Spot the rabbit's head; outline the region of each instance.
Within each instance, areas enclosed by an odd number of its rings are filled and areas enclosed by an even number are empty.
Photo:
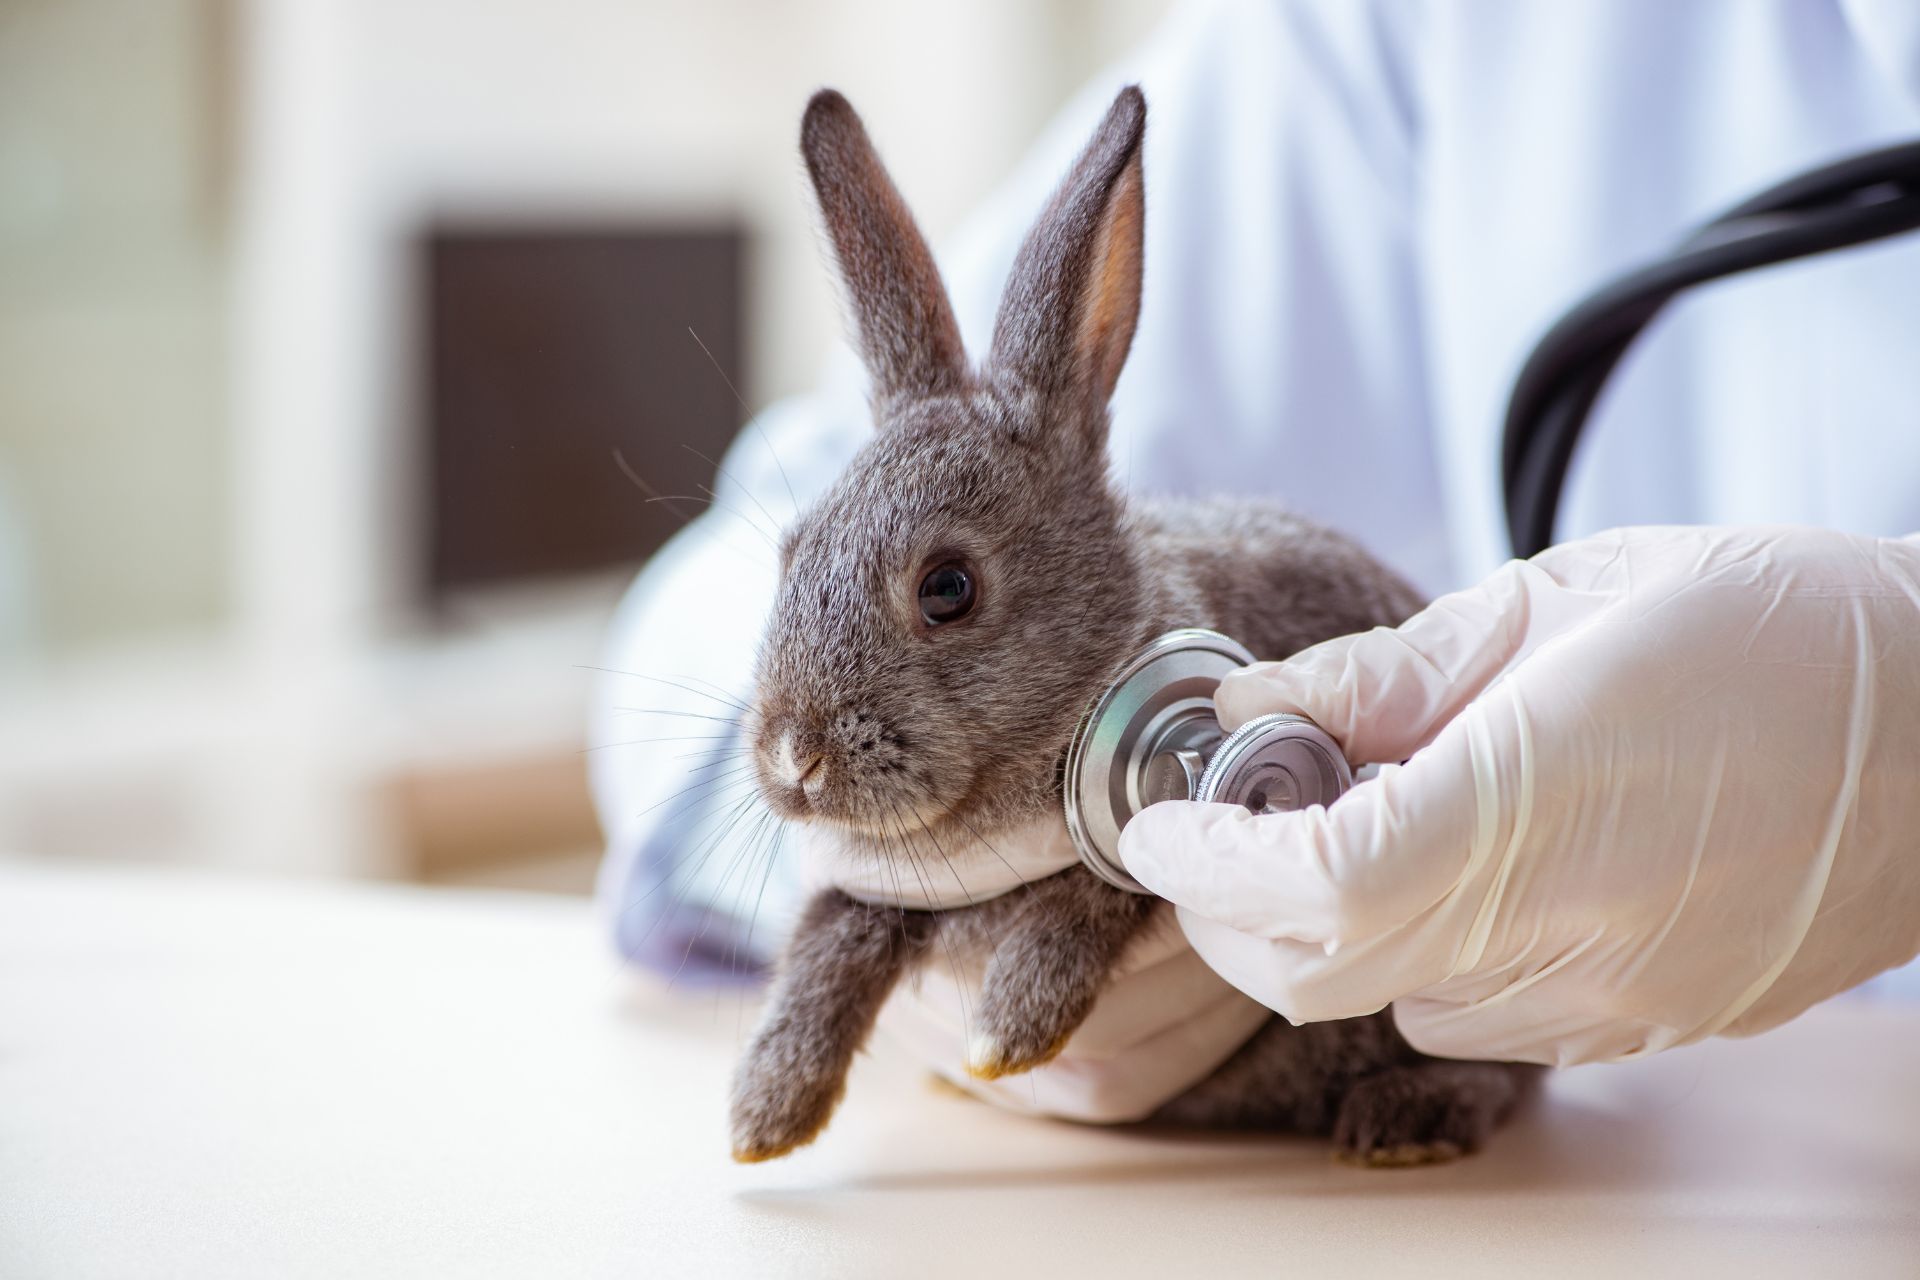
[[[1018,253],[985,362],[971,366],[932,255],[847,101],[830,90],[815,95],[804,116],[801,144],[853,317],[856,343],[870,376],[875,435],[783,542],[781,581],[759,658],[752,750],[762,792],[777,813],[895,840],[955,818],[973,829],[1031,816],[1051,804],[1058,759],[1080,712],[1110,670],[1145,637],[1139,554],[1107,471],[1107,404],[1134,334],[1142,279],[1144,97],[1131,87],[1121,93]]]

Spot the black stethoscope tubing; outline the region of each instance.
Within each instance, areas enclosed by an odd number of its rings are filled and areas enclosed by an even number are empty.
[[[1635,339],[1676,295],[1702,283],[1827,251],[1856,246],[1920,228],[1920,140],[1854,156],[1784,181],[1733,207],[1700,228],[1667,257],[1617,279],[1585,298],[1549,329],[1524,364],[1508,403],[1502,450],[1502,483],[1509,533],[1515,556],[1529,557],[1550,546],[1564,482],[1580,433],[1608,378]]]

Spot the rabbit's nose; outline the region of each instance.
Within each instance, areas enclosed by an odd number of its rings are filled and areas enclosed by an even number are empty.
[[[772,754],[772,772],[782,784],[812,792],[817,790],[822,781],[824,754],[816,745],[798,743],[792,730],[781,735]]]

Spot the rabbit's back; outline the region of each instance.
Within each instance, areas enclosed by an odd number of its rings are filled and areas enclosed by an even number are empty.
[[[1208,626],[1240,640],[1260,659],[1279,659],[1325,639],[1403,621],[1423,605],[1420,593],[1351,538],[1314,523],[1272,503],[1238,500],[1137,503],[1131,510],[1147,572],[1145,578],[1161,596],[1154,611],[1159,627]]]

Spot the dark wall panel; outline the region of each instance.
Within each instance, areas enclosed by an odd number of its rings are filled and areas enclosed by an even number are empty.
[[[717,460],[745,414],[726,383],[742,384],[744,240],[736,230],[554,230],[526,227],[507,230],[436,229],[425,240],[426,399],[427,598],[433,603],[450,592],[639,563],[671,534],[699,503],[650,503],[614,460],[616,449],[647,483],[662,494],[697,494],[714,470],[690,449]],[[688,331],[696,332],[715,360],[703,353]]]

